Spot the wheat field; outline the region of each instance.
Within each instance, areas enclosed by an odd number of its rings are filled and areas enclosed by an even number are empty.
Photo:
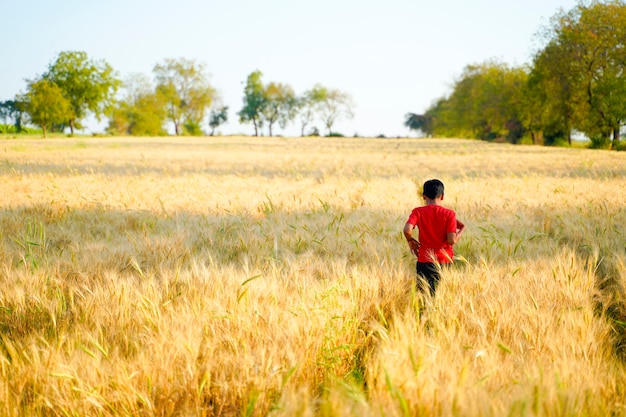
[[[626,153],[500,144],[450,139],[415,139],[186,137],[182,138],[84,138],[1,140],[0,170],[0,416],[626,416]],[[416,287],[413,259],[401,231],[412,208],[422,204],[418,191],[424,179],[439,178],[447,185],[444,205],[455,210],[468,229],[455,247],[457,261],[444,272],[436,297],[427,299]]]

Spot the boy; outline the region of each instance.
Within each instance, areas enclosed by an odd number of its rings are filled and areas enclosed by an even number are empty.
[[[446,265],[452,262],[454,253],[452,246],[457,243],[464,231],[465,225],[456,219],[456,212],[440,205],[444,198],[444,185],[440,180],[435,179],[424,182],[422,195],[427,205],[413,209],[404,227],[404,235],[408,242],[411,252],[417,256],[416,270],[418,275],[424,278],[428,283],[431,296],[434,296],[440,277],[439,271],[440,265]],[[419,234],[416,240],[412,235],[412,231],[417,226]]]

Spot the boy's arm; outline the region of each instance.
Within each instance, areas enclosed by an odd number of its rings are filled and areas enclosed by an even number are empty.
[[[456,232],[458,239],[462,235],[465,229],[465,224],[458,220],[457,221],[457,234]]]
[[[406,238],[412,253],[417,256],[419,247],[420,245],[417,239],[416,239],[412,236],[412,232],[415,227],[415,226],[410,223],[407,222],[404,227],[403,231],[405,238]]]
[[[456,233],[452,232],[447,234],[447,240],[450,245],[452,245],[456,244],[459,240],[465,229],[465,226],[461,221],[457,220],[456,223]]]

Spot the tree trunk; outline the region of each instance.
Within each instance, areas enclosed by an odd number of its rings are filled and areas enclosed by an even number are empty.
[[[253,123],[255,131],[255,136],[259,137],[258,136],[258,128],[256,118],[253,118]]]
[[[568,136],[568,143],[571,147],[572,143],[572,130],[570,129],[568,129],[567,138]]]
[[[617,149],[620,141],[621,139],[620,128],[618,123],[618,127],[613,129],[613,134],[612,149]]]
[[[44,138],[47,138],[47,130],[45,125],[42,125],[43,135]]]
[[[74,136],[74,119],[71,119],[69,122],[70,126],[71,136]]]

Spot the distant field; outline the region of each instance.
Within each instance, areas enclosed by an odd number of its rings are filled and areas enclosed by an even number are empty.
[[[626,416],[626,152],[507,145],[465,140],[317,138],[166,138],[0,139],[0,415],[157,416],[198,415],[357,416]],[[421,204],[418,187],[427,179],[440,178],[446,185],[445,202],[469,228],[457,246],[455,267],[445,272],[436,299],[425,299],[415,291],[414,263],[401,231],[411,209]]]

